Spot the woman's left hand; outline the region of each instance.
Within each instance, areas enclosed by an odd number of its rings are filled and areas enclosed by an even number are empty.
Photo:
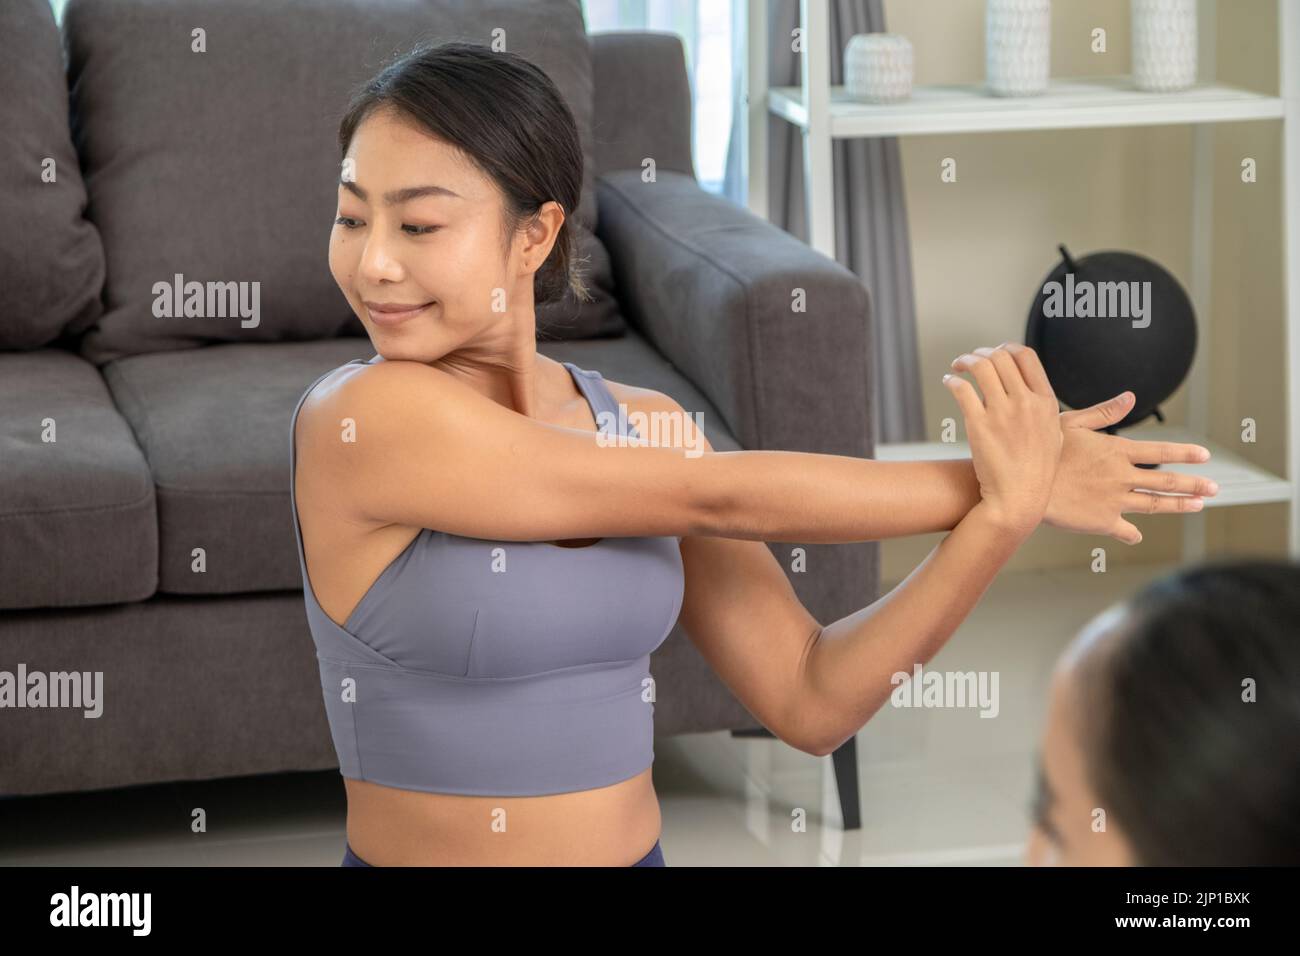
[[[1121,517],[1121,513],[1184,513],[1201,511],[1204,498],[1218,494],[1218,484],[1202,476],[1136,467],[1138,463],[1203,463],[1211,457],[1207,449],[1193,444],[1129,439],[1096,431],[1123,419],[1135,399],[1130,391],[1089,408],[1061,413],[1063,448],[1044,523],[1073,532],[1108,535],[1128,544],[1138,544],[1143,537],[1135,526]]]

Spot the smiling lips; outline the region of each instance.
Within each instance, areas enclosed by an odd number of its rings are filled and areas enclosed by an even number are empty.
[[[406,321],[425,311],[433,302],[421,304],[385,303],[364,302],[372,322],[382,326],[394,326]]]

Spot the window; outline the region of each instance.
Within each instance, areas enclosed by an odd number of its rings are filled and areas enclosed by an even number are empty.
[[[702,188],[721,194],[733,113],[733,23],[740,28],[737,10],[743,10],[743,4],[729,0],[581,0],[590,33],[614,30],[650,30],[678,33],[683,40],[693,100],[693,121],[692,140],[696,170]]]

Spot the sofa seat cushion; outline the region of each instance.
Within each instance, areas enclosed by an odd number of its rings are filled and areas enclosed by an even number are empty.
[[[118,359],[103,367],[104,377],[146,456],[156,485],[159,537],[158,590],[172,594],[209,595],[302,588],[290,510],[288,446],[291,412],[303,392],[320,375],[355,358],[369,358],[376,353],[367,337],[347,337],[303,343],[227,344]],[[538,351],[557,361],[568,360],[599,371],[611,380],[657,389],[677,399],[689,411],[703,413],[704,430],[717,451],[739,448],[708,401],[644,341],[631,331],[617,338],[539,343]]]
[[[0,506],[0,609],[19,609],[110,604],[145,600],[155,592],[157,580],[157,531],[154,487],[144,455],[95,367],[79,356],[54,348],[0,354]]]
[[[297,400],[317,376],[352,359],[376,354],[365,336],[287,343],[236,343],[126,357],[110,362],[101,369],[110,391],[135,434],[151,471],[156,490],[159,535],[158,590],[170,594],[208,595],[302,588],[288,498],[289,419]]]

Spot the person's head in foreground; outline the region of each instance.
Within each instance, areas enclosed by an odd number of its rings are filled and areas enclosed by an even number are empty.
[[[1026,861],[1031,864],[1161,866],[1294,864],[1300,861],[1300,564],[1254,560],[1215,563],[1182,570],[1156,581],[1091,620],[1064,653],[1053,673]]]

